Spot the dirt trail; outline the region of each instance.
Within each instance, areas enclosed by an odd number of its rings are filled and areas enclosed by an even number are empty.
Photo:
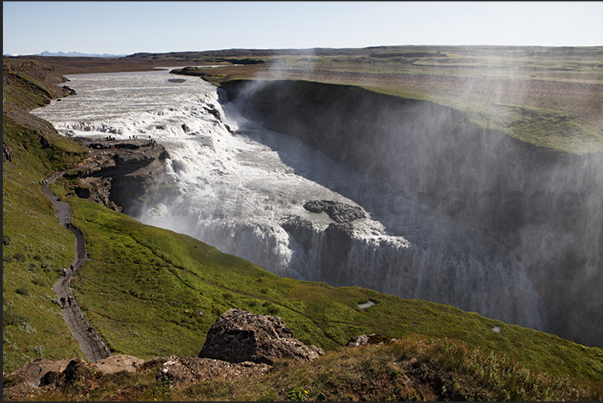
[[[64,297],[66,300],[69,296],[74,297],[70,286],[70,282],[73,274],[79,270],[83,264],[88,258],[86,253],[85,244],[85,238],[82,232],[71,224],[71,215],[70,206],[61,200],[49,190],[49,184],[64,174],[64,172],[58,172],[45,179],[42,186],[42,193],[49,198],[55,206],[55,216],[59,219],[61,226],[70,230],[75,236],[75,259],[72,265],[72,269],[68,270],[65,276],[58,279],[52,288],[56,293],[58,298]],[[67,304],[62,310],[65,321],[74,336],[79,343],[82,351],[91,362],[109,357],[111,353],[109,349],[99,336],[98,336],[84,317],[74,298],[71,307]]]

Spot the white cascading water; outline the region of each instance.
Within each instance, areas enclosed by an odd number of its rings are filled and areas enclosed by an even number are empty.
[[[78,93],[31,112],[50,122],[64,135],[128,138],[132,136],[149,136],[165,147],[171,157],[167,161],[168,173],[179,188],[179,196],[146,207],[137,219],[144,223],[188,234],[225,252],[245,258],[276,274],[303,280],[326,281],[335,286],[356,285],[403,297],[445,303],[507,322],[546,331],[546,316],[540,299],[526,275],[522,265],[511,252],[488,235],[451,218],[437,214],[418,204],[403,198],[389,188],[289,136],[266,130],[256,123],[242,118],[231,104],[220,105],[216,88],[200,79],[188,77],[181,83],[171,82],[167,70],[154,72],[76,75],[70,77],[69,85]],[[362,207],[371,217],[354,220],[352,239],[332,267],[322,261],[332,252],[325,249],[325,230],[333,221],[324,213],[310,213],[302,205],[311,200],[331,200]],[[302,246],[280,224],[294,215],[311,223],[311,243]],[[233,136],[226,125],[239,133]]]

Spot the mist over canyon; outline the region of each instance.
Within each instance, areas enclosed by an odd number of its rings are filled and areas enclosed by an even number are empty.
[[[334,286],[357,285],[400,296],[446,303],[507,322],[550,332],[587,344],[600,345],[603,304],[600,294],[603,220],[601,211],[603,166],[598,155],[569,155],[538,150],[502,133],[473,126],[461,112],[433,103],[396,98],[355,88],[303,82],[226,83],[221,90],[201,80],[188,78],[183,82],[172,82],[167,72],[70,76],[70,86],[78,93],[34,112],[54,124],[60,133],[77,136],[152,137],[168,150],[167,174],[154,180],[143,201],[132,200],[124,212],[145,223],[181,232],[251,261],[276,274],[303,280],[322,281]]]

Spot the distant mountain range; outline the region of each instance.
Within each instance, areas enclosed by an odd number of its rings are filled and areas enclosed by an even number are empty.
[[[45,51],[39,54],[36,54],[36,56],[48,56],[71,57],[112,57],[110,58],[117,57],[122,57],[127,55],[98,54],[91,54],[76,52],[60,52],[54,53],[47,51]]]

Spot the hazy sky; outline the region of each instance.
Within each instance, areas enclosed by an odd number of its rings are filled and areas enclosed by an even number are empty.
[[[123,2],[119,1],[99,2],[3,1],[3,54],[35,54],[43,51],[124,54],[143,52],[198,51],[237,48],[271,49],[329,47],[337,48],[388,45],[510,45],[589,46],[603,45],[603,2],[293,2],[213,2],[209,1],[189,2]]]

